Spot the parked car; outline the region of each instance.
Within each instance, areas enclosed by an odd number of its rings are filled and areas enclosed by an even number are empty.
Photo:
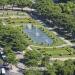
[[[2,51],[0,53],[2,55],[5,53]]]
[[[18,54],[22,54],[22,52],[20,51],[18,51],[14,53]]]
[[[2,55],[2,58],[5,59],[6,57],[6,55]]]
[[[10,64],[6,62],[5,63],[4,61],[3,66],[8,66]]]
[[[1,75],[5,75],[6,73],[6,72],[5,68],[1,68]]]
[[[2,59],[5,61],[7,61],[7,59],[6,55],[2,55]]]
[[[0,51],[3,51],[4,50],[1,46],[0,49]]]

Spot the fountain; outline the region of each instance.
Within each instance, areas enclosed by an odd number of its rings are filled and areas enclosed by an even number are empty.
[[[46,38],[45,42],[46,40],[46,43],[50,43],[49,42]]]
[[[36,34],[37,37],[40,36],[40,35],[37,31]]]
[[[36,36],[36,37],[40,36],[40,34],[37,29],[36,27],[36,34],[35,32]]]
[[[30,31],[32,29],[32,25],[31,24],[27,24],[27,27]]]

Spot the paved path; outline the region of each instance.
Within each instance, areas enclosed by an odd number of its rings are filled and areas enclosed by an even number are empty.
[[[8,75],[23,75],[20,71],[19,73],[19,69],[14,65],[12,65],[12,69],[8,71]]]
[[[19,19],[24,18],[26,18],[26,16],[12,16],[6,17],[2,16],[4,17],[0,17],[0,19],[6,19],[10,17],[13,19],[14,18],[21,18]]]
[[[18,73],[19,70],[16,66],[12,65],[12,70],[11,68],[10,72]]]
[[[32,12],[30,11],[35,11],[37,10],[27,7],[22,8],[18,7],[13,7],[13,8],[12,10],[12,6],[8,7],[6,5],[5,9],[10,10],[22,11],[27,11]],[[3,10],[3,7],[0,7],[1,10]]]
[[[60,60],[61,61],[65,61],[71,59],[71,60],[75,60],[75,57],[56,57],[58,58],[54,57],[52,57],[51,56],[50,61]]]
[[[25,67],[26,70],[36,70],[43,71],[47,71],[47,68],[45,67]]]
[[[29,45],[30,48],[32,47],[43,48],[62,48],[67,46],[71,46],[68,44],[64,44],[62,45],[50,47],[40,46],[33,45]],[[29,50],[30,50],[30,49],[29,49]]]
[[[22,54],[16,54],[16,59],[21,60],[19,59],[24,59],[24,55]]]
[[[27,48],[28,50],[32,50],[31,46],[28,46]]]

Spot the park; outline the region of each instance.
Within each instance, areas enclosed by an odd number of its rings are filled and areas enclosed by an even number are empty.
[[[57,2],[55,3],[51,0],[50,1],[52,2],[49,2],[49,0],[32,0],[34,1],[28,0],[1,0],[0,3],[0,66],[1,74],[8,75],[74,75],[74,72],[75,68],[72,66],[75,66],[75,22],[74,13],[75,3],[70,1],[71,2],[62,2],[62,1],[57,3]],[[65,68],[69,68],[68,70]],[[67,65],[67,66],[64,65],[68,64]]]

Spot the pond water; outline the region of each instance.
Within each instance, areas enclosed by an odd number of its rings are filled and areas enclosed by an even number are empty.
[[[24,30],[25,34],[26,32],[28,36],[32,39],[34,43],[43,44],[51,45],[53,42],[54,41],[50,38],[44,33],[42,33],[44,32],[39,29],[35,27],[30,24],[29,24],[27,25],[26,26]]]

